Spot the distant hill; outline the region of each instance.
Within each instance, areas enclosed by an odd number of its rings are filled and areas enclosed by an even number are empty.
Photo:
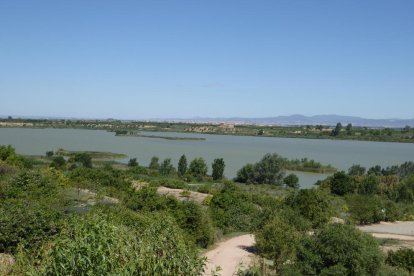
[[[270,125],[281,125],[285,126],[294,125],[324,125],[333,126],[340,122],[344,125],[350,123],[355,126],[380,127],[387,127],[396,128],[408,126],[414,127],[414,119],[370,119],[352,116],[332,115],[317,115],[313,116],[295,115],[291,115],[289,116],[266,117],[262,118],[245,118],[241,117],[221,118],[203,118],[199,117],[191,119],[172,119],[172,121],[191,122],[205,123],[206,122],[221,122],[234,123],[247,124]]]

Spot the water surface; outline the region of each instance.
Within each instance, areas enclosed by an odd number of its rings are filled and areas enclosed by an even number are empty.
[[[275,152],[290,159],[307,157],[325,164],[331,164],[341,170],[346,170],[353,164],[360,164],[367,167],[375,165],[388,166],[414,160],[414,144],[356,141],[325,140],[290,138],[256,137],[181,133],[141,132],[146,135],[159,135],[185,137],[202,137],[207,139],[203,141],[177,140],[169,140],[153,138],[135,137],[117,137],[112,133],[100,130],[61,129],[0,128],[0,144],[10,144],[14,146],[18,153],[36,155],[43,154],[47,151],[62,148],[69,150],[105,151],[125,154],[132,158],[136,157],[141,165],[147,165],[153,155],[161,158],[171,158],[176,165],[181,154],[185,154],[188,160],[197,157],[204,157],[209,164],[216,158],[224,158],[226,164],[225,175],[229,177],[234,177],[238,169],[247,163],[257,162],[264,154]],[[325,177],[326,175],[307,173],[297,173],[302,187],[311,187],[314,182]]]

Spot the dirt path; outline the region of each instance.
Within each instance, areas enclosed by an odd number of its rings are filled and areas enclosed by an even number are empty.
[[[381,223],[364,226],[357,227],[362,231],[372,233],[375,237],[375,235],[380,238],[385,238],[405,240],[414,240],[414,221],[399,221],[395,222],[381,222]]]
[[[400,235],[396,234],[380,233],[371,233],[375,238],[384,239],[391,239],[403,241],[414,241],[414,236]]]
[[[248,235],[241,235],[219,243],[217,247],[209,251],[204,254],[208,260],[204,276],[211,275],[212,270],[219,266],[221,269],[218,274],[224,276],[229,276],[234,275],[237,271],[239,267],[247,267],[251,262],[251,258],[253,254],[249,252],[249,248],[253,247],[255,243],[254,235],[246,234]]]

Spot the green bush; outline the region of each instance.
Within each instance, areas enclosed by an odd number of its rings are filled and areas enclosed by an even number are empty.
[[[295,257],[296,252],[296,248],[299,240],[299,234],[293,226],[276,217],[272,220],[256,233],[256,246],[260,254],[265,257],[272,260],[277,270],[287,261],[293,261]]]
[[[61,213],[53,208],[48,206],[47,203],[42,203],[32,200],[24,200],[10,199],[1,203],[0,208],[0,252],[15,253],[17,248],[19,245],[28,250],[33,250],[39,247],[41,243],[55,235],[59,232]]]
[[[333,210],[329,194],[325,190],[319,189],[308,189],[306,190],[301,190],[292,194],[286,198],[286,203],[292,208],[296,210],[305,218],[312,222],[312,225],[315,227],[322,225],[329,221],[330,218],[333,214]]]
[[[69,220],[61,234],[49,244],[45,245],[41,258],[38,262],[32,262],[30,266],[20,267],[20,272],[36,271],[40,274],[49,275],[199,275],[204,265],[204,260],[197,257],[196,251],[187,245],[180,231],[169,217],[160,217],[154,220],[140,233],[123,225],[116,225],[110,222],[108,217],[101,212],[95,212],[82,217],[74,217]],[[30,258],[24,255],[19,258]],[[25,262],[18,259],[19,264]]]
[[[259,216],[260,212],[258,208],[250,201],[247,195],[237,190],[236,186],[233,184],[227,184],[223,190],[219,193],[214,195],[210,203],[210,213],[215,225],[221,229],[226,233],[236,231],[251,231],[256,228],[260,218]]]
[[[401,248],[395,252],[391,251],[389,252],[386,261],[387,264],[397,267],[402,268],[410,272],[414,272],[414,251],[413,249],[405,248]]]
[[[375,275],[379,272],[383,259],[383,255],[375,239],[370,235],[362,232],[350,225],[334,224],[329,224],[313,237],[304,237],[301,241],[301,246],[298,247],[297,260],[294,265],[305,275],[337,275],[332,273],[339,271],[344,275]]]

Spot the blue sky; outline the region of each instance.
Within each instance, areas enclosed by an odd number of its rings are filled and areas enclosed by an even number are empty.
[[[298,114],[310,115],[321,114],[355,115],[372,118],[414,118],[414,1],[348,0],[225,1],[221,0],[107,1],[31,1],[0,1],[0,115],[58,116],[100,118],[160,118],[204,116],[209,117],[227,117],[234,116],[257,117]]]

